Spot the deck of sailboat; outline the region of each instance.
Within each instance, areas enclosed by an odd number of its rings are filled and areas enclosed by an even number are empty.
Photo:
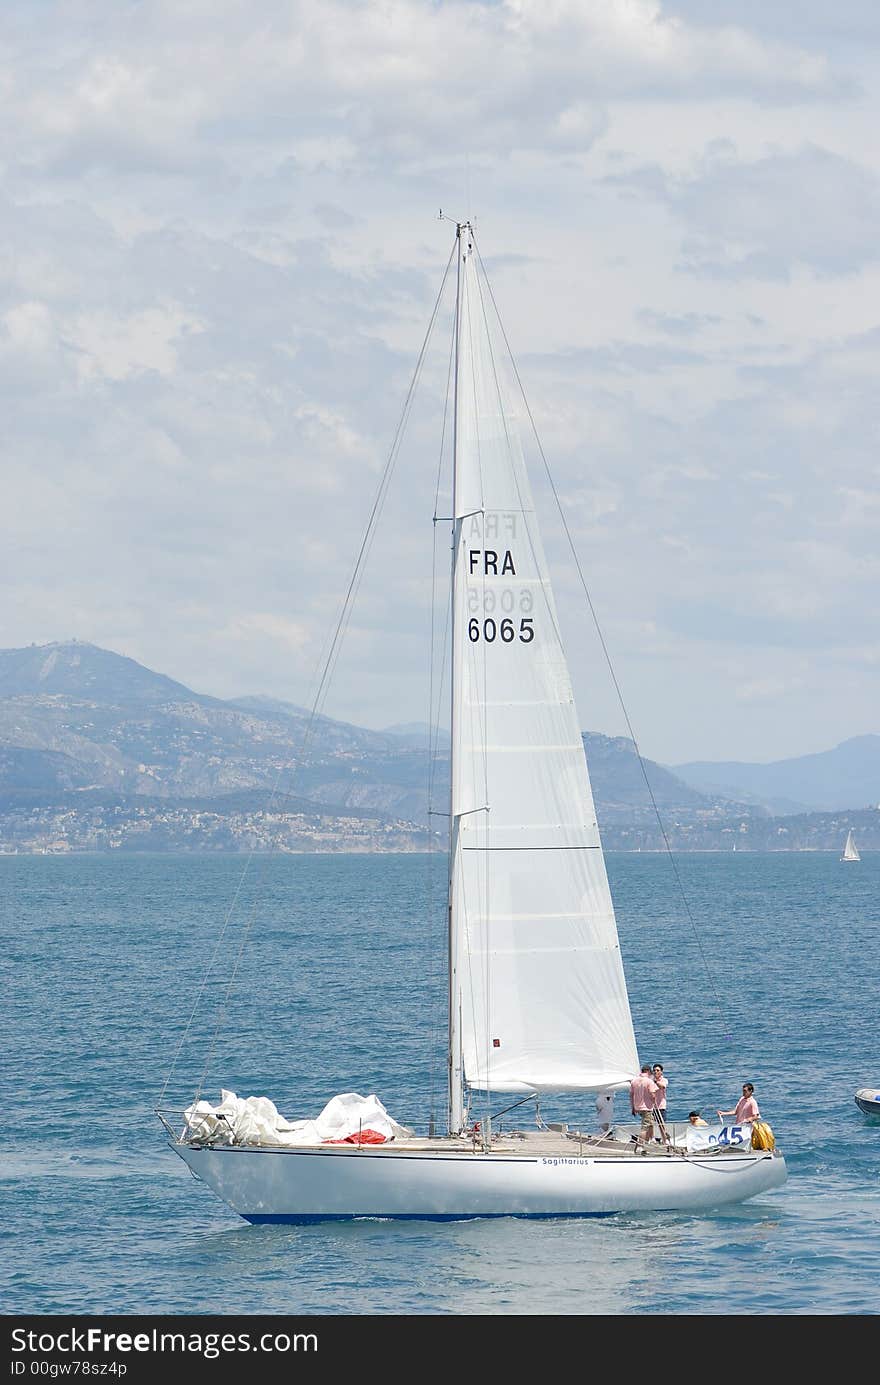
[[[221,1145],[214,1148],[261,1149],[276,1152],[324,1152],[341,1155],[377,1155],[388,1158],[397,1154],[439,1156],[466,1156],[535,1159],[571,1159],[612,1157],[619,1159],[625,1157],[656,1159],[681,1158],[690,1152],[681,1144],[675,1144],[676,1132],[671,1130],[669,1143],[637,1144],[627,1133],[604,1135],[575,1131],[536,1130],[493,1133],[488,1145],[470,1136],[417,1136],[399,1137],[380,1145],[339,1142],[272,1145],[247,1144],[228,1146]],[[723,1153],[746,1153],[749,1149],[732,1149],[726,1146],[712,1146],[696,1151],[701,1158]]]
[[[532,1132],[503,1132],[493,1136],[487,1148],[478,1140],[445,1136],[429,1138],[412,1137],[404,1140],[396,1140],[386,1148],[400,1148],[410,1152],[439,1153],[472,1153],[482,1156],[501,1155],[509,1157],[518,1155],[525,1158],[563,1158],[630,1155],[639,1157],[660,1158],[683,1154],[683,1148],[656,1142],[637,1146],[629,1137],[617,1138],[573,1131],[561,1132],[539,1130]]]

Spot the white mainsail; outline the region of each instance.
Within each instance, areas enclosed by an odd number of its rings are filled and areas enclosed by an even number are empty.
[[[852,861],[856,861],[860,860],[860,856],[854,841],[853,831],[849,829],[843,853],[841,860]]]
[[[522,452],[503,386],[474,257],[467,243],[460,258],[456,385],[457,420],[454,491],[452,793],[450,936],[451,1126],[458,1129],[454,1087],[460,1074],[470,1088],[512,1092],[595,1090],[627,1082],[639,1067],[615,919],[578,719]]]

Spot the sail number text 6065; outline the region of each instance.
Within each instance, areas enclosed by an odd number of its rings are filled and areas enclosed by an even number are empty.
[[[498,622],[492,617],[486,617],[481,621],[473,617],[468,623],[468,639],[475,643],[482,640],[490,643],[498,639],[505,643],[510,643],[517,639],[523,643],[530,643],[535,637],[533,621],[531,617],[520,618],[518,631],[513,620],[505,618]]]

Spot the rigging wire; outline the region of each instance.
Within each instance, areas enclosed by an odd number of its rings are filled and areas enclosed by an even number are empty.
[[[634,746],[643,778],[680,894],[716,1003],[720,1008],[721,1002],[697,926],[654,794],[644,761],[598,617],[551,470],[536,425],[483,261],[475,241],[475,248],[481,270],[531,427],[571,553],[630,738]]]
[[[298,752],[293,760],[292,783],[310,743],[315,728],[320,718],[363,575],[410,415],[413,401],[433,332],[456,247],[453,245],[445,269],[377,490],[323,667]],[[169,1072],[162,1087],[157,1107],[161,1107],[223,943],[256,852],[255,844],[248,854],[211,958],[174,1054]],[[206,1081],[244,950],[255,916],[259,898],[257,893],[245,924],[235,961],[219,1008],[206,1063],[194,1097],[197,1104]],[[275,803],[282,778],[288,766],[280,768],[270,795],[269,808]],[[272,851],[271,847],[262,854],[262,872]]]

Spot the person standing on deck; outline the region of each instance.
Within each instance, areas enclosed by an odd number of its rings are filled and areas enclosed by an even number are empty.
[[[665,1138],[666,1134],[667,1104],[667,1094],[668,1080],[663,1074],[663,1064],[655,1063],[652,1069],[652,1074],[655,1085],[659,1089],[655,1104],[655,1110],[659,1116],[659,1138]]]
[[[733,1116],[735,1125],[751,1123],[760,1119],[760,1113],[757,1101],[754,1096],[754,1085],[750,1082],[745,1082],[742,1089],[743,1094],[733,1110],[718,1110],[717,1115],[721,1118]]]
[[[630,1081],[631,1111],[640,1121],[641,1127],[637,1140],[638,1145],[652,1142],[654,1135],[654,1109],[659,1089],[653,1080],[651,1064],[642,1064],[640,1074]]]

